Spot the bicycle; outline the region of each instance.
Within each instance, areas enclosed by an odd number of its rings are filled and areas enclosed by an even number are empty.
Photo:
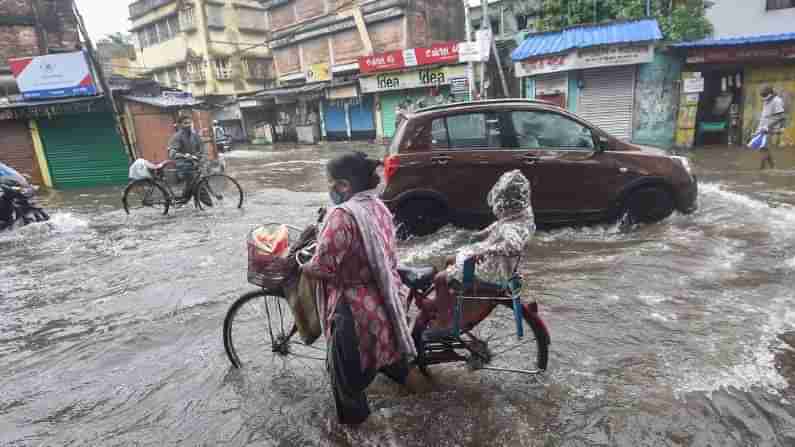
[[[534,301],[526,303],[522,301],[522,279],[517,270],[505,284],[485,284],[475,280],[475,262],[466,262],[463,284],[456,296],[453,327],[438,327],[431,298],[434,293],[433,280],[437,271],[433,268],[399,268],[401,280],[410,290],[406,304],[408,316],[414,303],[412,336],[418,351],[416,364],[424,373],[429,374],[428,366],[446,363],[464,363],[472,370],[487,370],[537,375],[547,370],[550,339],[548,329],[539,314],[538,303]],[[267,282],[257,282],[261,289],[241,295],[228,309],[223,326],[223,340],[226,353],[234,368],[240,368],[250,364],[257,365],[269,360],[281,360],[293,369],[307,359],[324,360],[325,348],[307,345],[295,337],[297,330],[281,284],[289,278],[289,270],[277,262],[270,266]],[[307,262],[313,254],[314,244],[310,244],[295,251],[295,263],[300,264]],[[525,331],[526,324],[531,331]]]
[[[238,182],[233,178],[227,175],[218,173],[203,173],[199,161],[199,157],[184,153],[181,159],[190,163],[191,181],[185,185],[182,195],[177,196],[166,180],[165,170],[176,166],[176,160],[168,160],[151,166],[149,170],[150,178],[137,179],[130,182],[123,192],[122,201],[125,212],[129,215],[132,209],[147,208],[160,209],[162,214],[166,215],[172,206],[180,207],[187,204],[193,199],[195,207],[199,209],[210,208],[242,208],[244,196],[243,191]]]

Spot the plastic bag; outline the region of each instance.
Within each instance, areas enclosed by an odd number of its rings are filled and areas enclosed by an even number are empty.
[[[147,179],[151,178],[150,169],[154,169],[155,165],[144,159],[139,158],[129,167],[128,177],[133,180]]]
[[[755,150],[759,150],[763,149],[767,147],[767,141],[768,137],[767,133],[757,132],[751,139],[748,144],[748,148]]]
[[[287,225],[282,225],[272,232],[264,227],[255,230],[252,235],[257,249],[262,253],[268,254],[277,257],[286,257],[289,252],[289,231]]]

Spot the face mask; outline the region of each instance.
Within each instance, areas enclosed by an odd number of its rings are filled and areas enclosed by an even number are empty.
[[[343,194],[339,192],[334,189],[332,189],[329,193],[330,198],[333,204],[338,205],[342,204],[345,200],[345,198]]]

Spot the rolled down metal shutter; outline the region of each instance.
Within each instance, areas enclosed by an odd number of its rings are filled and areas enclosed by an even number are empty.
[[[8,120],[0,121],[0,160],[21,173],[31,175],[35,182],[40,182],[40,173],[36,172],[35,152],[29,128],[26,121]]]
[[[580,95],[577,114],[615,137],[627,140],[631,138],[634,103],[634,92],[636,65],[613,67],[585,70],[583,74],[584,87],[580,91]]]
[[[395,127],[396,109],[398,105],[403,97],[399,94],[382,94],[380,98],[383,132],[385,138],[393,138],[395,131]]]
[[[115,121],[110,113],[85,113],[77,115],[69,115],[39,121],[39,130],[55,188],[90,187],[100,185],[113,185],[127,183],[129,163],[123,145],[115,127]]]
[[[352,135],[352,139],[367,139],[375,137],[375,125],[373,113],[373,96],[365,96],[360,98],[358,102],[352,102],[349,107],[349,112]]]

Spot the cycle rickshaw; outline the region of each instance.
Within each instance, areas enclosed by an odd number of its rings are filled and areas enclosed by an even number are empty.
[[[463,363],[473,370],[488,370],[536,375],[547,369],[550,336],[536,302],[524,302],[522,298],[523,284],[517,268],[511,279],[504,284],[490,284],[479,289],[475,281],[475,262],[467,262],[464,272],[464,283],[456,297],[453,327],[437,327],[433,318],[425,318],[429,323],[423,327],[413,327],[412,334],[418,350],[417,365],[426,374],[429,366],[447,363]],[[265,362],[282,362],[292,370],[309,361],[325,360],[325,347],[320,339],[315,345],[305,344],[297,334],[298,330],[286,300],[283,286],[294,271],[295,264],[307,262],[312,256],[315,243],[309,242],[295,251],[295,259],[258,257],[249,239],[249,281],[260,289],[242,295],[228,308],[223,327],[223,340],[226,354],[234,367],[262,367]],[[410,328],[424,312],[434,312],[430,298],[434,292],[433,279],[436,272],[434,268],[399,268],[402,282],[410,289],[406,305]],[[289,227],[291,245],[296,243],[301,229]]]

